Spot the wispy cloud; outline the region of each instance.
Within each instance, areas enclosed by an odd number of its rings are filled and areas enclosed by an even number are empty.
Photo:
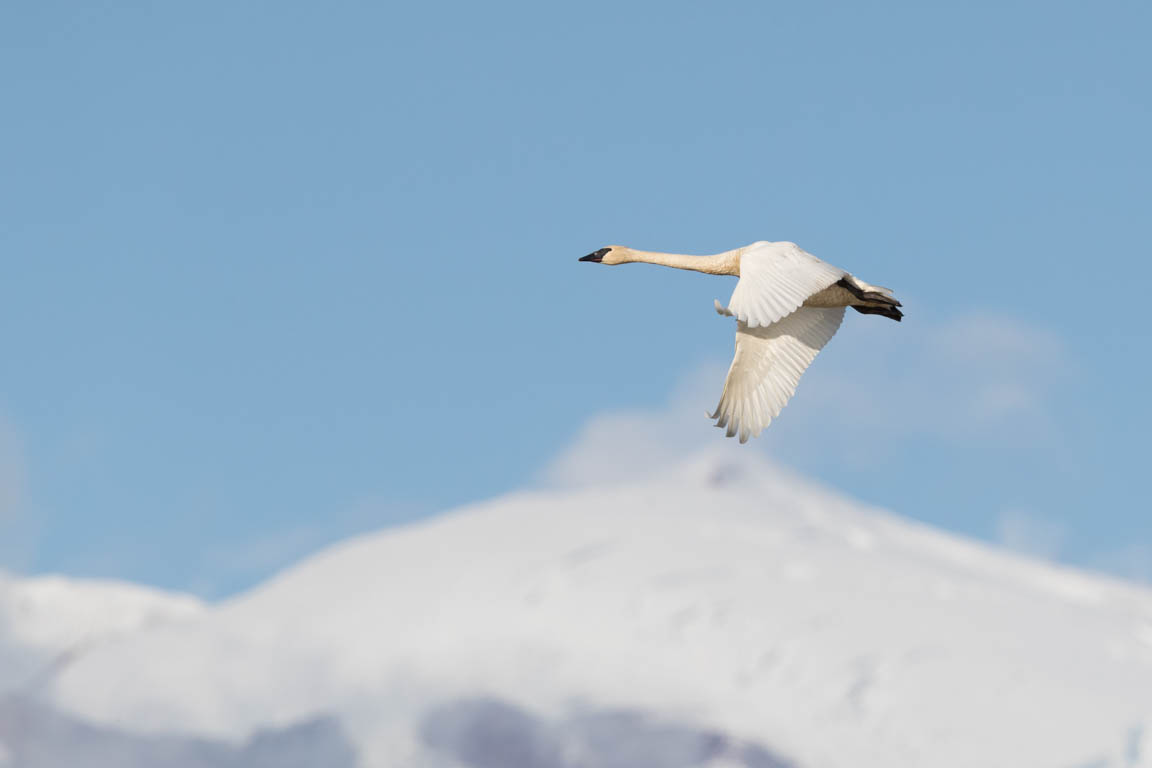
[[[848,323],[801,380],[796,397],[761,439],[736,450],[768,450],[788,463],[813,454],[848,462],[881,460],[885,451],[925,436],[956,444],[985,445],[991,436],[998,441],[1030,441],[1055,429],[1052,383],[1071,368],[1057,336],[1001,315],[981,314],[922,324]],[[720,396],[728,363],[717,361],[700,366],[677,383],[664,406],[598,415],[583,429],[576,442],[543,472],[544,481],[574,483],[595,473],[603,480],[623,477],[704,447],[731,446],[705,417]]]
[[[654,408],[625,410],[603,413],[593,417],[581,430],[572,443],[543,470],[538,480],[545,485],[566,487],[616,483],[652,473],[681,462],[684,457],[705,449],[715,452],[731,452],[735,455],[762,448],[754,444],[743,446],[724,438],[721,432],[713,428],[706,414],[719,395],[724,373],[713,365],[704,365],[679,381],[665,403]]]
[[[991,440],[999,446],[1024,446],[1043,436],[1054,437],[1059,433],[1055,402],[1057,384],[1073,369],[1057,335],[996,313],[980,313],[937,321],[908,319],[901,326],[864,322],[847,323],[805,376],[795,398],[772,429],[768,442],[805,455],[838,453],[837,460],[865,464],[883,461],[889,453],[912,441],[930,439],[947,445],[970,445],[986,451]]]
[[[1105,573],[1131,581],[1152,582],[1152,543],[1135,541],[1116,548],[1088,552],[1075,557],[1068,557],[1066,550],[1072,532],[1068,524],[1030,511],[1011,508],[1004,510],[997,521],[995,539],[1001,546],[1016,552],[1040,559],[1066,563]]]
[[[1006,509],[1001,514],[996,525],[996,540],[1003,546],[1011,550],[1034,557],[1047,560],[1056,560],[1061,553],[1067,534],[1067,528],[1063,523],[1016,509]]]
[[[1090,558],[1087,563],[1089,567],[1127,579],[1146,582],[1152,582],[1152,543],[1133,542],[1117,549],[1100,553]]]

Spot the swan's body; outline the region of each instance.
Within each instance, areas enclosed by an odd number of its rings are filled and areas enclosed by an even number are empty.
[[[880,314],[898,321],[904,316],[889,289],[870,285],[798,248],[793,242],[761,242],[715,255],[699,256],[640,251],[620,246],[606,247],[580,259],[606,264],[647,263],[740,278],[727,307],[715,302],[717,312],[737,319],[736,349],[719,404],[712,416],[729,437],[738,435],[741,443],[758,434],[776,417],[793,394],[803,372],[838,329],[847,306],[866,314]]]

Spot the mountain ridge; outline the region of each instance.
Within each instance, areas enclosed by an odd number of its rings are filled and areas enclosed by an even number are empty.
[[[630,482],[517,492],[428,520],[339,543],[188,622],[157,627],[99,645],[60,673],[49,689],[49,700],[72,716],[145,733],[176,729],[239,742],[258,729],[331,713],[345,725],[366,766],[458,764],[467,752],[428,744],[429,718],[458,702],[497,700],[485,713],[517,711],[548,728],[576,727],[578,712],[628,712],[758,746],[797,766],[1051,766],[1152,764],[1152,589],[1030,560],[912,523],[823,488],[760,458],[701,455]]]

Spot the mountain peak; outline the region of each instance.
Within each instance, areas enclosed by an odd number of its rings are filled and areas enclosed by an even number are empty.
[[[888,515],[826,490],[760,458],[702,455],[626,481],[523,492],[467,507],[421,523],[356,538],[315,555],[267,584],[209,612],[193,626],[163,627],[96,648],[62,673],[52,699],[72,715],[143,731],[183,730],[240,740],[263,726],[330,714],[346,724],[369,766],[417,762],[434,745],[420,737],[434,713],[483,712],[543,739],[565,744],[582,711],[633,713],[603,723],[661,722],[694,735],[683,743],[731,744],[732,754],[775,754],[787,765],[964,766],[993,763],[1019,767],[1097,763],[1115,766],[1136,727],[1152,732],[1152,591],[1024,559]],[[469,734],[473,726],[450,719],[449,733]],[[451,702],[497,701],[461,710]]]

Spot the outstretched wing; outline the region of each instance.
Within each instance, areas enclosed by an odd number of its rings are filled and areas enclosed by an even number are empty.
[[[728,305],[729,312],[750,327],[765,327],[780,320],[799,308],[808,297],[837,282],[846,272],[822,261],[789,242],[759,242],[747,247],[740,257],[740,277]]]
[[[742,444],[751,436],[757,436],[779,413],[792,396],[802,374],[839,328],[845,309],[803,307],[767,327],[751,327],[743,321],[738,321],[734,358],[729,370],[720,402],[711,417],[717,420],[716,426],[726,429],[727,437],[738,435]]]

